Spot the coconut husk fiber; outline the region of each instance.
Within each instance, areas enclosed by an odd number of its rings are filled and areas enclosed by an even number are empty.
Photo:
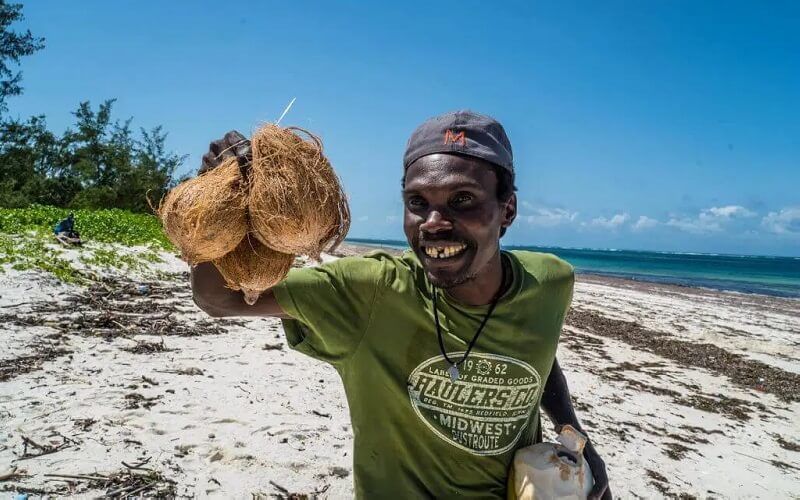
[[[253,234],[265,245],[279,252],[290,254],[304,254],[319,261],[322,250],[335,248],[344,238],[350,226],[349,206],[339,180],[322,151],[322,144],[316,136],[304,130],[293,127],[283,128],[273,124],[268,124],[259,129],[253,136],[251,142],[253,156],[249,182],[249,214]]]
[[[247,188],[235,158],[226,161],[217,167],[180,184],[170,191],[162,201],[157,211],[169,240],[181,251],[182,258],[191,264],[196,264],[221,258],[236,248],[248,232],[247,197]]]
[[[245,301],[250,305],[254,305],[262,292],[277,284],[286,276],[294,261],[294,255],[277,252],[263,245],[257,239],[247,235],[234,250],[221,258],[213,261],[213,263],[223,276],[229,288],[243,291]]]

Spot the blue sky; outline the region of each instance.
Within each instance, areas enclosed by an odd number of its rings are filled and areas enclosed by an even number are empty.
[[[9,100],[11,115],[46,114],[52,129],[63,131],[79,101],[117,97],[116,116],[133,116],[135,126],[164,125],[172,150],[190,155],[183,172],[194,171],[209,141],[234,127],[248,134],[261,122],[275,120],[292,97],[298,100],[282,123],[302,126],[319,133],[351,199],[354,220],[350,236],[401,239],[400,162],[408,135],[425,117],[466,107],[494,116],[504,124],[514,147],[521,215],[503,241],[510,244],[793,255],[800,253],[800,2],[663,1],[633,2],[438,2],[246,2],[64,1],[36,0],[25,3],[26,27],[46,38],[47,48],[23,61],[25,95]]]

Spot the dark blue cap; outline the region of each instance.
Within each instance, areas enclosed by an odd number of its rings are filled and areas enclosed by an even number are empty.
[[[477,157],[504,168],[514,174],[512,147],[503,126],[493,118],[467,110],[461,110],[447,113],[428,119],[413,132],[408,142],[404,158],[404,168],[406,169],[416,160],[424,156],[436,153],[454,153]]]

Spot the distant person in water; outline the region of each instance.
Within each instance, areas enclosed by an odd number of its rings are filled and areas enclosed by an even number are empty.
[[[64,219],[57,224],[54,229],[55,236],[58,241],[66,245],[80,245],[82,242],[80,235],[75,229],[75,221],[74,214],[70,213],[67,218]]]

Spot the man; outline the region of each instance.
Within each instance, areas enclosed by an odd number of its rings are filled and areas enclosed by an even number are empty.
[[[70,213],[67,218],[60,221],[54,228],[54,233],[57,240],[65,245],[80,245],[82,242],[79,234],[75,229],[74,214]]]
[[[354,468],[355,489],[357,498],[505,498],[508,470],[515,450],[540,439],[539,406],[543,407],[556,425],[570,424],[580,429],[563,375],[555,359],[560,330],[572,296],[574,275],[570,265],[549,254],[501,251],[499,241],[518,213],[511,146],[502,126],[492,118],[462,110],[427,120],[412,134],[405,153],[403,182],[404,228],[411,251],[397,258],[378,251],[363,257],[350,257],[317,267],[292,270],[286,279],[261,297],[253,307],[245,304],[240,293],[229,290],[212,264],[201,264],[192,270],[192,286],[196,304],[212,316],[272,316],[282,318],[287,339],[292,348],[333,365],[342,378],[348,400],[355,437]],[[204,160],[204,169],[213,168],[224,156],[237,156],[242,164],[247,162],[246,139],[237,133],[229,133],[223,140],[214,142]],[[604,464],[590,443],[584,452],[597,484],[590,498],[610,498]]]

